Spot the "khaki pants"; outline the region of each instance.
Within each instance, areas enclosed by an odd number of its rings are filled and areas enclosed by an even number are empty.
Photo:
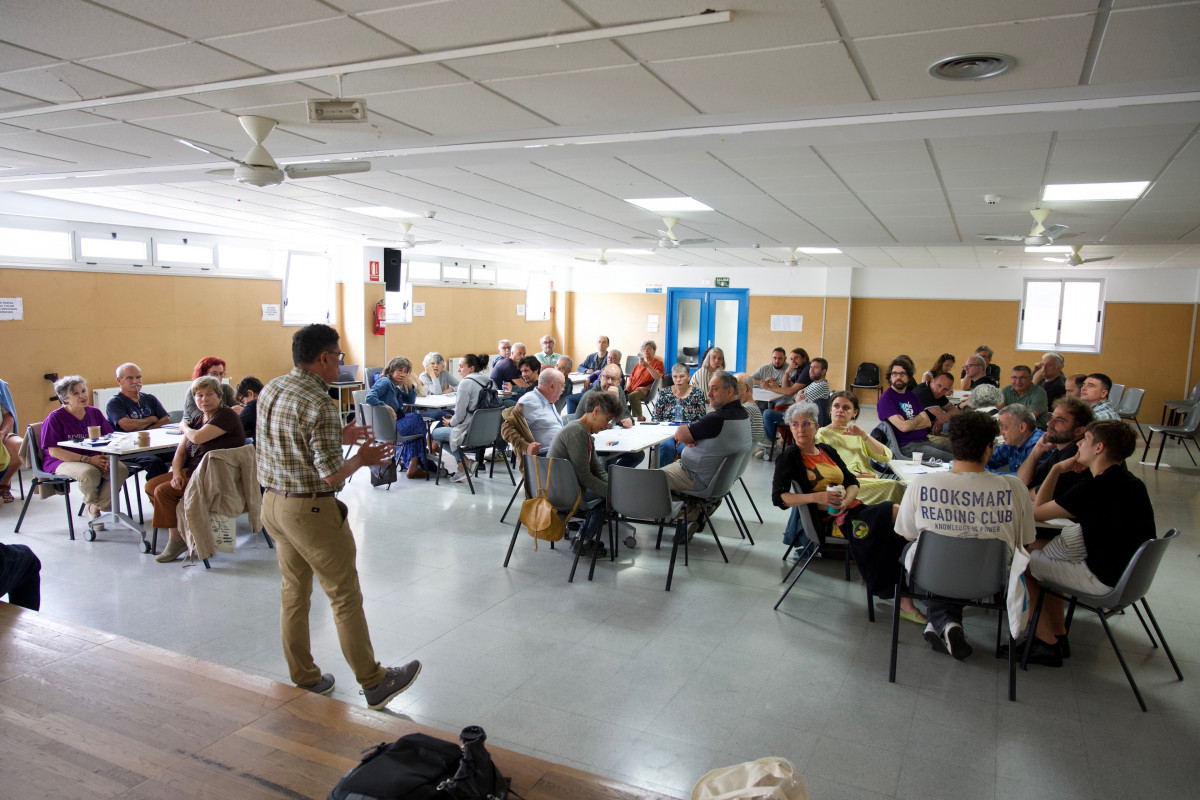
[[[645,399],[648,391],[648,387],[646,390],[640,389],[632,392],[627,395],[627,399],[630,405],[631,415],[635,418],[639,418],[643,416],[643,402]]]
[[[660,469],[667,477],[669,488],[674,491],[687,490],[692,490],[696,488],[693,481],[685,470],[681,460],[677,460]]]
[[[281,632],[284,651],[292,681],[299,686],[319,682],[322,673],[311,656],[309,617],[313,574],[317,577],[330,602],[342,652],[358,683],[365,688],[377,685],[385,676],[385,670],[375,658],[363,609],[363,601],[355,563],[356,547],[351,529],[346,521],[347,507],[334,497],[312,498],[287,498],[269,491],[263,497],[263,523],[276,542],[276,552],[281,574]]]
[[[103,510],[110,510],[111,501],[107,470],[102,471],[91,465],[78,462],[62,462],[55,469],[55,474],[62,475],[72,478],[76,481],[86,503],[95,505]],[[124,464],[118,462],[118,480],[122,485],[128,476],[128,471]]]

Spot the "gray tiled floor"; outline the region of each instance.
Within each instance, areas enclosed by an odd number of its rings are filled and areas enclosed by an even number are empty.
[[[1150,648],[1135,619],[1118,618],[1114,626],[1151,710],[1141,714],[1097,622],[1082,616],[1072,634],[1073,657],[1061,671],[1036,667],[1018,676],[1018,703],[1007,703],[1004,669],[983,647],[961,664],[927,649],[916,626],[903,622],[898,682],[887,683],[890,603],[878,602],[879,622],[868,624],[860,582],[843,582],[840,562],[816,563],[777,613],[771,609],[780,591],[783,513],[769,506],[770,464],[755,460],[745,476],[766,522],[751,524],[757,547],[738,540],[726,511],[717,516],[731,564],[722,563],[710,539],[694,539],[691,566],[678,568],[672,593],[662,592],[668,551],[654,551],[649,529],[615,564],[598,563],[595,582],[565,583],[570,561],[562,549],[535,551],[523,533],[509,569],[500,567],[512,528],[497,521],[512,489],[506,478],[478,480],[474,498],[464,486],[402,481],[390,490],[372,489],[362,474],[344,492],[359,543],[360,572],[377,656],[387,664],[420,657],[426,668],[415,687],[392,704],[392,712],[447,730],[478,722],[496,744],[681,796],[708,769],[765,755],[787,756],[804,775],[813,798],[1096,798],[1192,796],[1200,734],[1200,563],[1197,559],[1200,475],[1179,449],[1168,448],[1166,461],[1190,468],[1154,470],[1134,465],[1154,497],[1159,532],[1178,526],[1183,533],[1161,568],[1150,598],[1187,679],[1177,683],[1163,654]],[[34,500],[22,534],[2,538],[31,544],[42,559],[45,612],[286,682],[278,635],[278,574],[273,552],[247,532],[235,557],[217,556],[211,570],[158,564],[137,550],[133,534],[101,533],[97,542],[67,541],[62,502]],[[339,697],[362,703],[339,649],[327,602],[317,587],[312,614],[313,646],[320,665],[337,676]],[[968,616],[967,631],[980,644],[994,636],[995,617]],[[11,532],[20,503],[0,509],[0,525]]]

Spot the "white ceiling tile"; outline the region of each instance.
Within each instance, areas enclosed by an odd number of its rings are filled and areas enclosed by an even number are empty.
[[[86,66],[153,88],[177,87],[258,75],[263,71],[239,60],[196,43],[179,45],[86,60]]]
[[[186,156],[187,160],[193,160],[181,146],[171,137],[155,131],[149,131],[131,124],[122,122],[112,122],[103,124],[70,128],[58,132],[62,137],[110,148],[133,154],[148,159],[159,156]]]
[[[206,43],[220,50],[276,72],[320,67],[410,54],[412,50],[350,18],[336,18],[293,26],[281,31],[266,31],[211,39]]]
[[[848,34],[853,37],[885,36],[919,31],[970,27],[1014,20],[1039,20],[1049,15],[1090,14],[1096,10],[1096,0],[1057,0],[1051,7],[1041,0],[1007,0],[1003,4],[991,0],[956,0],[952,3],[897,3],[890,0],[836,0],[836,6]]]
[[[0,72],[27,68],[35,66],[53,64],[57,61],[54,57],[16,46],[0,42]]]
[[[560,0],[455,0],[451,2],[417,4],[399,8],[362,14],[360,19],[423,53],[465,46],[538,37],[592,28],[585,19]]]
[[[1092,77],[1092,84],[1121,83],[1132,81],[1194,76],[1200,73],[1200,48],[1197,41],[1200,28],[1200,5],[1192,3],[1111,13]]]
[[[372,98],[371,106],[393,118],[432,134],[460,135],[522,129],[544,126],[545,121],[504,99],[476,85],[460,85],[382,95]]]
[[[867,74],[879,98],[887,100],[1074,86],[1078,84],[1093,26],[1089,15],[1044,20],[1034,24],[1005,24],[856,41],[856,46]],[[982,81],[962,82],[940,80],[928,74],[928,67],[942,58],[976,52],[1002,53],[1014,56],[1018,65],[1009,73]]]
[[[10,121],[11,125],[18,128],[50,131],[84,125],[90,125],[110,121],[109,117],[91,110],[86,111],[63,111],[16,118]]]
[[[248,2],[241,0],[205,0],[201,3],[164,3],[159,0],[98,0],[101,4],[192,39],[203,39],[219,35],[263,28],[271,28],[335,16],[337,12],[315,0],[255,0]]]
[[[121,166],[146,165],[146,158],[128,154],[63,137],[60,133],[42,134],[31,132],[0,137],[0,147],[34,156],[41,156],[54,162],[54,171],[58,171],[59,166],[83,168],[80,164],[94,164],[98,162]]]
[[[864,102],[871,99],[841,43],[830,43],[747,53],[653,62],[650,68],[685,98],[705,113],[728,113],[767,109],[789,109],[846,102]]]
[[[324,83],[320,81],[311,81],[309,85],[298,83],[273,84],[240,88],[236,89],[185,95],[185,99],[213,108],[235,112],[249,108],[268,108],[276,105],[304,103],[311,98],[324,99],[332,95],[311,86],[320,86]]]
[[[179,37],[81,0],[24,0],[20,2],[5,2],[3,12],[3,36],[8,41],[66,60],[71,60],[170,44],[182,41]]]
[[[463,78],[440,64],[431,63],[345,75],[343,86],[343,97],[366,96],[369,110],[372,95],[461,83]],[[336,94],[336,83],[331,79],[308,82],[323,88],[328,88],[331,94]]]
[[[0,74],[0,88],[27,95],[49,102],[62,103],[128,93],[143,88],[138,85],[73,64],[65,64],[40,69],[29,69],[7,74]]]
[[[664,115],[683,116],[694,113],[691,108],[640,66],[629,66],[565,74],[509,79],[487,82],[489,88],[560,125],[606,122]]]
[[[696,28],[626,37],[619,41],[638,57],[652,61],[724,53],[756,50],[839,40],[837,30],[822,3],[817,0],[739,0],[733,10],[732,22]],[[663,2],[647,3],[634,0],[587,0],[579,4],[584,11],[605,25],[699,14],[714,5],[704,2]]]

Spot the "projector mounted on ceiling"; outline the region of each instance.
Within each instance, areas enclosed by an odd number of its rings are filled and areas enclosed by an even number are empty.
[[[367,108],[365,99],[359,98],[353,99],[340,98],[327,100],[313,99],[307,100],[308,118],[309,123],[346,123],[365,122],[367,118]]]

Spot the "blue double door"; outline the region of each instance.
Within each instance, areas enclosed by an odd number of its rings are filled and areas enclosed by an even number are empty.
[[[745,371],[749,289],[710,289],[668,288],[667,293],[666,350],[663,354],[665,364],[684,363],[694,372],[707,349],[715,346],[721,348],[725,355],[727,369],[733,372]]]

